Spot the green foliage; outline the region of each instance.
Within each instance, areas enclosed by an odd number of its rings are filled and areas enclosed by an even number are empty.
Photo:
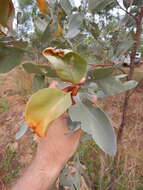
[[[43,54],[48,60],[51,64],[52,66],[55,70],[60,79],[61,79],[64,81],[68,81],[74,83],[78,83],[84,77],[85,77],[87,70],[87,63],[85,59],[83,58],[78,54],[72,51],[66,50],[62,50],[61,55],[57,55],[58,50],[54,52],[51,55],[51,49],[48,49],[48,48],[44,50]]]
[[[45,76],[42,74],[36,74],[33,79],[33,82],[32,87],[33,91],[36,91],[45,87]]]
[[[89,73],[88,73],[92,79],[97,80],[104,79],[102,78],[107,78],[107,77],[112,75],[115,69],[114,67],[106,67],[104,68],[100,67],[102,68],[97,68],[94,70],[89,71]]]
[[[114,156],[116,152],[116,140],[115,135],[112,128],[111,124],[108,118],[102,110],[94,106],[93,105],[91,102],[86,100],[86,102],[80,103],[78,103],[70,108],[69,111],[70,116],[73,121],[80,121],[81,123],[81,127],[83,130],[84,131],[91,135],[92,135],[93,138],[102,150],[111,155]]]
[[[42,74],[42,72],[40,68],[38,67],[41,66],[37,64],[37,65],[33,63],[24,63],[23,66],[24,70],[29,73]]]
[[[127,14],[126,14],[121,21],[121,24],[124,25],[132,30],[134,29],[135,25],[135,19]]]
[[[72,12],[73,7],[72,6],[70,0],[61,0],[61,5],[67,15],[70,15]]]
[[[4,73],[8,72],[12,69],[19,65],[20,64],[25,52],[25,48],[27,47],[27,42],[13,40],[12,38],[7,38],[4,36],[0,36],[0,61],[1,59],[0,64],[0,73]]]
[[[32,5],[33,1],[34,0],[21,0],[23,1],[19,0],[18,1],[18,2],[21,8],[24,8],[28,6],[28,5]]]
[[[32,63],[28,62],[30,63],[26,62],[28,63],[24,63],[23,66],[26,72],[31,73],[39,74],[44,75],[50,77],[56,78],[58,77],[55,71],[51,69],[51,68],[48,64],[46,65],[40,65]]]
[[[72,173],[68,168],[64,168],[60,175],[59,180],[60,180],[60,184],[63,186],[70,187],[71,190],[78,189],[80,188],[80,174],[77,172],[74,173],[76,174],[72,174]]]
[[[99,35],[100,37],[100,32],[101,32],[98,24],[89,20],[87,22],[87,27],[89,32],[92,34],[93,38],[98,39]]]
[[[134,42],[133,40],[125,39],[123,40],[125,41],[120,42],[115,50],[115,57],[119,57],[126,53],[132,46]]]
[[[81,32],[83,20],[84,16],[82,15],[84,14],[76,13],[70,16],[69,25],[68,31],[66,35],[65,34],[65,38],[69,38],[70,39],[75,37]]]
[[[83,170],[82,166],[80,162],[78,153],[76,153],[76,154],[72,161],[72,166],[75,171],[76,169],[76,172],[73,172],[68,165],[63,169],[59,177],[60,182],[60,186],[61,185],[64,187],[69,187],[71,190],[80,189],[81,180],[81,176],[83,172]]]
[[[89,2],[88,6],[89,10],[93,13],[97,12],[95,11],[100,11],[106,8],[106,7],[114,2],[114,0],[99,0],[101,1],[95,0],[88,0],[88,4]]]
[[[18,126],[20,126],[20,128],[18,132],[17,132],[15,137],[16,139],[17,140],[21,138],[26,132],[28,130],[28,126],[24,123],[22,123]]]
[[[109,96],[112,95],[123,92],[127,90],[129,90],[136,87],[137,83],[136,81],[132,80],[125,82],[122,83],[120,80],[122,78],[126,77],[126,75],[121,75],[117,76],[110,76],[106,78],[104,78],[100,80],[98,80],[96,81],[101,90],[107,95]]]
[[[0,48],[0,61],[1,59],[0,66],[0,73],[4,73],[8,72],[12,69],[19,65],[21,62],[23,55],[23,50],[19,49],[20,48],[10,47],[4,47]]]

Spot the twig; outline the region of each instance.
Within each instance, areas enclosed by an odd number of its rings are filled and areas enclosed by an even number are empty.
[[[119,0],[116,0],[117,5],[121,8],[120,9],[124,11],[125,13],[126,11],[126,15],[127,14],[135,19],[135,16],[122,7],[118,1]]]
[[[113,64],[87,64],[94,67],[102,67],[115,66]]]
[[[114,62],[113,63],[107,64],[87,64],[94,67],[105,67],[114,66],[115,65]],[[126,74],[126,72],[121,68],[116,68],[124,74]]]
[[[126,74],[126,72],[121,68],[116,68],[124,74]]]
[[[6,35],[1,29],[0,31],[0,35],[3,35],[7,37],[7,33]]]

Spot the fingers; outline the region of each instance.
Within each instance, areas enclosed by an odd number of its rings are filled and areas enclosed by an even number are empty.
[[[58,82],[53,80],[50,84],[49,87],[50,88],[56,88],[56,87],[58,84]]]

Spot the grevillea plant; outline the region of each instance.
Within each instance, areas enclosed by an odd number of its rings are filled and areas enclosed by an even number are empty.
[[[136,81],[121,82],[120,79],[125,77],[127,75],[115,75],[116,71],[119,67],[104,67],[106,68],[99,67],[95,68],[89,65],[85,59],[77,53],[70,50],[62,49],[47,48],[42,51],[44,58],[45,56],[47,60],[47,64],[42,65],[31,63],[24,63],[23,66],[26,71],[30,73],[35,73],[36,78],[44,83],[46,77],[47,77],[58,82],[57,89],[51,88],[43,88],[37,91],[30,98],[26,106],[25,115],[25,121],[28,126],[31,127],[36,134],[41,137],[45,136],[46,133],[52,121],[53,121],[66,112],[68,113],[69,117],[69,133],[75,131],[80,128],[85,132],[92,136],[92,137],[101,149],[110,155],[114,156],[116,152],[116,137],[110,120],[108,116],[103,111],[103,110],[96,105],[93,100],[96,97],[102,98],[111,95],[130,89],[136,86]]]
[[[127,100],[129,90],[137,86],[137,82],[133,80],[126,80],[127,74],[120,74],[119,70],[125,72],[120,68],[121,64],[116,64],[124,54],[132,50],[131,57],[131,70],[127,79],[132,79],[135,56],[142,30],[141,26],[143,15],[143,5],[142,1],[134,0],[123,1],[123,8],[117,0],[82,0],[80,6],[75,6],[72,0],[39,0],[35,1],[29,0],[24,1],[18,0],[20,10],[15,10],[14,5],[12,0],[0,0],[0,73],[6,73],[21,64],[24,69],[27,73],[33,73],[33,92],[27,102],[24,114],[24,122],[16,135],[17,139],[24,135],[29,126],[40,138],[44,137],[51,123],[66,112],[68,116],[68,123],[69,131],[64,135],[69,135],[80,128],[93,139],[102,150],[112,156],[116,154],[117,147],[116,136],[113,129],[111,121],[108,116],[96,103],[95,99],[102,99],[122,92],[127,91]],[[68,170],[63,170],[60,179],[64,185],[71,185],[77,181],[73,177],[66,184],[64,176]],[[124,13],[121,18],[114,15],[112,9],[120,8]],[[57,81],[57,88],[50,88],[51,81]],[[13,29],[13,20],[15,17],[17,24],[15,31]],[[75,163],[79,164],[79,159],[77,158]],[[17,17],[14,16],[17,11]]]

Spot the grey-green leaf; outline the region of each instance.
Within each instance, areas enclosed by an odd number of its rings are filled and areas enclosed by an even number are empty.
[[[51,68],[48,64],[46,65],[40,65],[28,62],[23,64],[23,69],[24,67],[25,71],[29,73],[42,74],[49,77],[53,77],[57,78],[58,77],[55,71],[51,69]]]
[[[93,13],[97,12],[95,11],[100,11],[104,9],[104,8],[112,3],[114,3],[114,0],[88,0],[88,7],[89,11],[91,11]]]
[[[22,58],[24,54],[24,51],[18,48],[8,47],[4,47],[0,48],[0,73],[4,73],[8,72],[14,68],[14,67],[18,66],[21,62]]]
[[[72,11],[72,5],[70,0],[61,0],[60,3],[62,7],[67,15],[70,15]]]
[[[87,101],[83,103],[79,102],[71,107],[69,110],[69,114],[70,116],[73,121],[80,121],[81,123],[81,127],[83,130],[84,131],[91,135],[101,149],[110,155],[114,156],[116,153],[117,145],[116,141],[116,137],[110,121],[107,116],[100,108],[93,106],[93,104],[89,101],[87,99]]]
[[[15,136],[16,140],[20,139],[26,132],[28,130],[28,126],[24,123],[23,122],[20,126],[20,128],[18,132],[17,132]]]
[[[29,73],[33,73],[40,74],[42,73],[39,67],[37,67],[39,66],[33,63],[24,63],[23,66],[24,70]]]
[[[123,41],[117,46],[117,47],[115,51],[115,57],[118,57],[126,53],[132,46],[134,42],[135,41],[127,39]]]
[[[89,71],[88,75],[92,78],[96,79],[94,80],[99,80],[107,77],[111,75],[112,75],[113,71],[114,73],[115,68],[113,67],[107,67],[103,68],[104,67],[100,68],[97,68],[94,70]]]
[[[120,79],[120,75],[115,77],[114,76],[110,76],[96,81],[98,85],[105,94],[110,96],[111,95],[112,95],[123,92],[124,91],[129,90],[135,87],[136,87],[137,83],[137,82],[133,80],[125,82],[121,82]],[[126,75],[121,75],[121,77],[125,76]]]
[[[65,38],[67,38],[71,39],[77,36],[81,31],[81,27],[83,22],[83,18],[84,18],[82,14],[76,13],[70,16],[69,27],[67,34],[66,33]]]
[[[45,76],[41,74],[36,74],[34,77],[32,87],[34,91],[36,91],[45,87]]]

